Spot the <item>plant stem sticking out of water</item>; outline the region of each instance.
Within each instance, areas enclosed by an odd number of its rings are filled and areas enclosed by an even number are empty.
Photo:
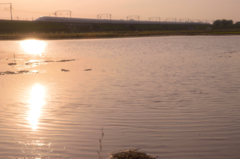
[[[102,130],[102,134],[101,139],[99,139],[100,146],[100,150],[96,152],[99,154],[98,155],[98,159],[103,159],[102,154],[101,156],[102,150],[102,142],[104,135],[103,128],[100,130]]]

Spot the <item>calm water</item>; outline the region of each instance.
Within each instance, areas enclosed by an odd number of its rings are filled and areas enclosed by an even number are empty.
[[[74,159],[91,158],[99,158],[97,151],[101,151],[99,139],[102,139],[102,149],[101,156],[108,158],[110,153],[131,148],[137,148],[146,153],[159,158],[170,159],[224,159],[228,158],[235,159],[240,159],[240,36],[211,36],[177,37],[162,37],[127,38],[115,39],[40,41],[0,41],[0,158],[29,159],[62,158]],[[75,61],[56,62],[62,60],[70,60],[75,58]],[[7,63],[17,63],[12,65]]]

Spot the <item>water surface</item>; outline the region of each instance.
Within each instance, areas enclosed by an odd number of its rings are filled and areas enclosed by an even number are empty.
[[[97,158],[100,147],[99,139],[102,139],[102,150],[101,155],[105,158],[109,158],[109,153],[132,148],[137,148],[151,155],[166,159],[182,158],[186,159],[199,158],[216,158],[220,159],[231,158],[240,158],[240,73],[240,36],[193,36],[186,37],[172,36],[168,37],[155,37],[83,40],[9,41],[0,41],[0,96],[0,158],[26,158],[30,159],[61,158]],[[21,73],[22,70],[30,71]]]

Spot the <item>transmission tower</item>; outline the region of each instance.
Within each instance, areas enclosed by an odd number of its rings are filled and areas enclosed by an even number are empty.
[[[129,15],[128,17],[127,15],[127,20],[132,20],[137,19],[138,20],[138,24],[139,22],[140,16],[136,15]]]
[[[97,19],[108,18],[109,18],[111,24],[111,21],[112,15],[108,13],[105,14],[99,14],[97,15]]]
[[[160,24],[160,17],[149,17],[149,21],[159,21]]]
[[[198,19],[192,19],[188,20],[192,23],[196,23],[201,21]]]
[[[176,24],[177,19],[175,18],[166,18],[166,21],[175,21]]]
[[[189,18],[182,18],[181,17],[180,22],[188,22],[189,24]]]
[[[57,18],[57,14],[60,12],[68,12],[70,16],[71,19],[71,14],[73,13],[69,10],[57,10],[59,11],[55,11],[55,13],[53,13]]]
[[[208,20],[206,19],[201,19],[200,18],[199,23],[207,24],[208,22]]]
[[[11,21],[12,19],[12,4],[10,3],[0,3],[0,5],[10,5],[10,9]]]

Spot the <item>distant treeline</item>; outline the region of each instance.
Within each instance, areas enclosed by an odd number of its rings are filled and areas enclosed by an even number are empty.
[[[91,24],[85,23],[87,24],[81,23],[82,24],[74,23],[50,22],[46,22],[26,21],[14,21],[0,20],[0,34],[7,33],[5,34],[12,33],[34,33],[32,32],[41,33],[49,33],[64,32],[68,33],[75,32],[75,33],[82,32],[95,32],[116,31],[154,31],[175,30],[203,30],[210,26],[211,25],[205,24],[112,24],[108,23],[104,24]]]
[[[208,24],[194,24],[190,23],[178,24],[113,24],[109,23],[103,24],[98,24],[80,23],[82,24],[74,23],[47,22],[25,21],[18,21],[0,20],[0,34],[25,33],[57,33],[61,32],[68,33],[77,33],[100,32],[108,32],[112,31],[116,32],[127,31],[180,31],[203,30],[231,30],[235,29],[240,30],[240,22],[233,24],[233,20],[228,20],[222,19],[224,20],[216,20],[212,25]]]
[[[0,20],[0,34],[6,33],[4,34],[15,33],[25,33],[42,32],[65,32],[69,31],[69,30],[66,25],[65,25],[61,23],[47,22],[47,23],[31,21],[18,21],[12,20],[14,21],[6,20]]]
[[[214,21],[213,25],[212,26],[213,29],[223,29],[227,28],[225,29],[229,29],[233,28],[231,29],[237,28],[235,29],[240,29],[240,22],[236,22],[234,25],[233,20],[229,20],[223,19],[222,20],[218,20]]]

